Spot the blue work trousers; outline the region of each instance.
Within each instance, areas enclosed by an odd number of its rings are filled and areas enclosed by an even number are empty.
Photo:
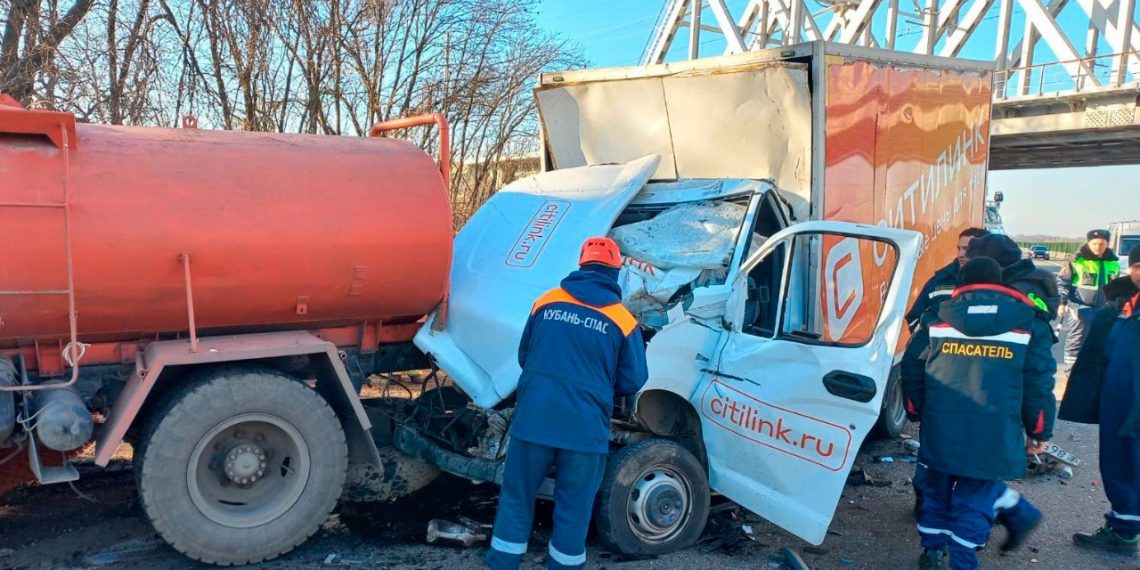
[[[1002,515],[1004,524],[1012,531],[1027,527],[1039,518],[1040,512],[1018,493],[1002,482],[954,476],[927,467],[921,481],[923,497],[918,519],[918,529],[924,549],[934,551],[949,551],[950,569],[955,570],[975,570],[978,566],[977,550],[985,546],[998,513]]]
[[[547,558],[547,568],[553,570],[584,568],[586,558],[585,543],[595,498],[604,472],[606,454],[578,452],[535,444],[512,438],[508,448],[501,492],[493,532],[491,547],[485,558],[487,565],[494,570],[515,570],[519,568],[522,555],[526,553],[533,522],[537,494],[551,467],[555,468],[554,513],[554,527]]]
[[[1125,539],[1131,539],[1140,534],[1140,439],[1121,436],[1119,433],[1134,403],[1133,378],[1126,374],[1105,374],[1100,406],[1100,469],[1106,495],[1113,509],[1106,516],[1108,527]]]

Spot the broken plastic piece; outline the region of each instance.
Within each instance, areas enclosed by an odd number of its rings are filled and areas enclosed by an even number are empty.
[[[463,524],[439,519],[433,519],[428,523],[426,542],[431,545],[439,541],[443,541],[468,547],[474,544],[486,541],[488,537],[485,526],[465,518]]]

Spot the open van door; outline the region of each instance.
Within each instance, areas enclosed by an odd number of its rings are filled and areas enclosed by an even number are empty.
[[[776,234],[741,267],[726,311],[725,326],[713,358],[690,399],[700,414],[709,463],[710,486],[734,501],[811,543],[820,544],[824,539],[858,449],[878,417],[922,240],[917,232],[836,222],[804,222]]]

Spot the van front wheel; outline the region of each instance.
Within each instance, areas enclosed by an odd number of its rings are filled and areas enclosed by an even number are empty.
[[[675,442],[659,439],[650,439],[625,447],[609,458],[600,490],[595,522],[603,542],[613,549],[628,555],[660,555],[689,547],[697,541],[708,519],[710,494],[706,472],[694,455]]]
[[[905,406],[905,400],[902,389],[899,367],[895,365],[890,374],[885,392],[880,416],[872,433],[874,437],[885,439],[896,439],[901,436],[907,422]]]

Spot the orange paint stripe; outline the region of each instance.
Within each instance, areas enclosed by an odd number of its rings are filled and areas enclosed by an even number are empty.
[[[560,287],[549,291],[540,297],[533,306],[531,313],[533,315],[544,306],[555,303],[566,303],[588,308],[602,313],[617,325],[627,337],[638,325],[637,320],[620,302],[601,307],[596,307],[578,300]]]

